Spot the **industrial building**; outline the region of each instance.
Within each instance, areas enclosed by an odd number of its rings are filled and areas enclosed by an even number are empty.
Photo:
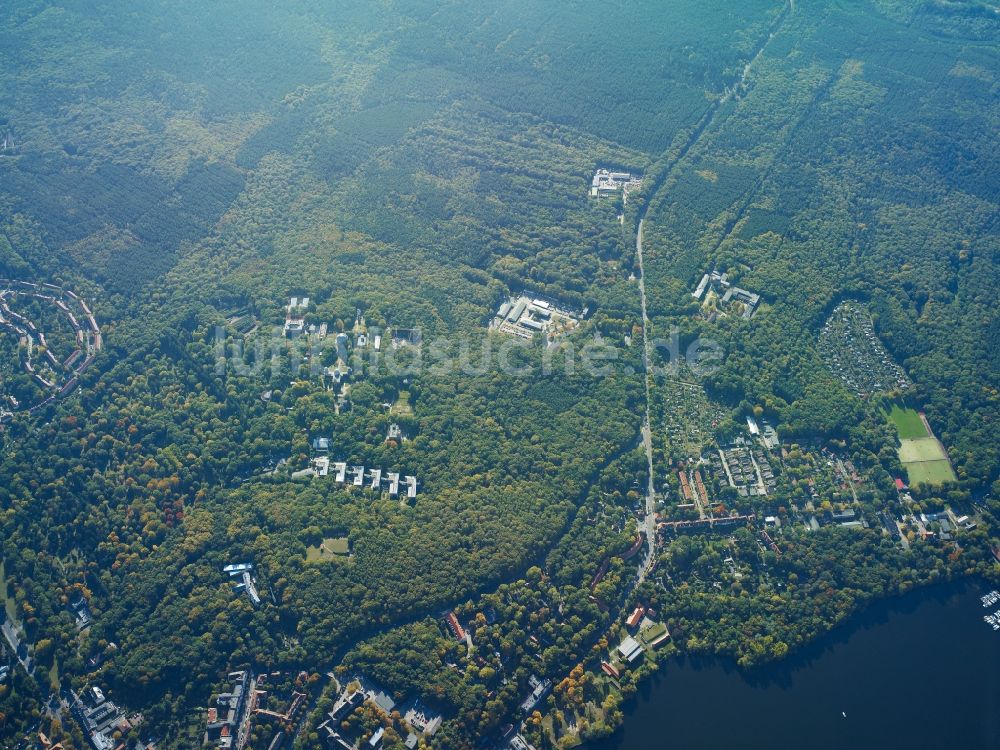
[[[511,298],[502,303],[492,321],[490,328],[499,332],[529,340],[539,333],[544,334],[550,339],[557,335],[574,329],[578,326],[580,318],[587,313],[585,309],[581,315],[562,308],[556,302],[526,295]]]

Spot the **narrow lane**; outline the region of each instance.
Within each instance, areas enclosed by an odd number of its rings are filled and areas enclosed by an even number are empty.
[[[636,580],[636,586],[644,581],[655,561],[657,543],[656,522],[656,502],[651,421],[652,357],[651,328],[647,310],[643,249],[643,232],[646,213],[655,196],[667,182],[678,166],[696,146],[714,122],[721,108],[748,80],[754,66],[763,54],[767,46],[777,33],[793,8],[790,1],[781,10],[743,68],[739,81],[728,89],[709,107],[684,144],[657,178],[637,214],[636,235],[636,248],[637,278],[640,297],[644,346],[643,357],[646,404],[642,436],[647,458],[648,476],[646,499],[646,512],[643,527],[647,537],[648,551]]]
[[[651,422],[651,379],[652,375],[651,362],[652,345],[650,336],[651,332],[647,309],[642,241],[644,218],[640,218],[636,238],[636,247],[638,270],[638,278],[643,326],[643,352],[645,399],[645,414],[642,432],[648,467],[648,475],[646,499],[646,514],[644,520],[644,527],[647,539],[648,551],[638,574],[637,584],[641,584],[650,570],[656,558],[657,535],[656,524],[656,503]]]

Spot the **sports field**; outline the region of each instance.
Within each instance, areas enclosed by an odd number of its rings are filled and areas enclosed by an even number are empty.
[[[895,427],[900,440],[898,451],[899,458],[906,471],[910,485],[926,484],[936,485],[946,481],[956,481],[955,476],[946,452],[941,444],[928,429],[920,415],[915,409],[904,407],[897,403],[893,403],[890,411],[885,414]]]
[[[902,439],[898,452],[900,461],[904,463],[910,463],[940,460],[947,460],[947,456],[937,439],[932,437],[925,437],[918,439]]]
[[[936,485],[946,481],[955,481],[956,478],[948,460],[935,460],[922,462],[908,463],[904,464],[910,485],[915,486],[921,484]]]
[[[898,452],[900,460],[906,470],[910,485],[926,484],[935,485],[947,481],[955,481],[956,479],[946,453],[940,443],[936,438],[930,436],[916,439],[902,439]]]
[[[895,426],[900,439],[904,441],[908,439],[925,438],[929,436],[928,432],[923,423],[918,412],[914,409],[902,407],[894,403],[888,417]]]

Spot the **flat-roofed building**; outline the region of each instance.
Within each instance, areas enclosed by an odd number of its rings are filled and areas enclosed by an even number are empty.
[[[642,647],[636,639],[631,636],[627,636],[616,649],[623,660],[631,664],[642,655],[643,651]]]
[[[399,492],[399,483],[400,477],[399,473],[390,472],[386,473],[387,489],[391,496],[396,496]]]

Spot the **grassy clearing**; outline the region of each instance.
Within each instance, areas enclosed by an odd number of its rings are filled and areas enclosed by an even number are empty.
[[[58,658],[53,659],[53,663],[48,673],[50,688],[54,691],[58,691],[60,687],[60,672]]]
[[[6,611],[7,617],[11,620],[17,622],[17,617],[16,604],[13,597],[8,597],[6,578],[5,561],[0,558],[0,599]]]
[[[349,541],[347,537],[325,538],[320,545],[307,547],[306,554],[306,563],[316,563],[331,559],[335,557],[344,557],[349,556],[350,552]]]
[[[889,420],[893,423],[902,442],[911,439],[927,438],[929,435],[918,412],[911,408],[905,408],[894,402],[888,416]]]
[[[410,395],[409,391],[401,390],[397,400],[392,406],[389,414],[405,416],[413,416],[413,410],[410,401]]]

